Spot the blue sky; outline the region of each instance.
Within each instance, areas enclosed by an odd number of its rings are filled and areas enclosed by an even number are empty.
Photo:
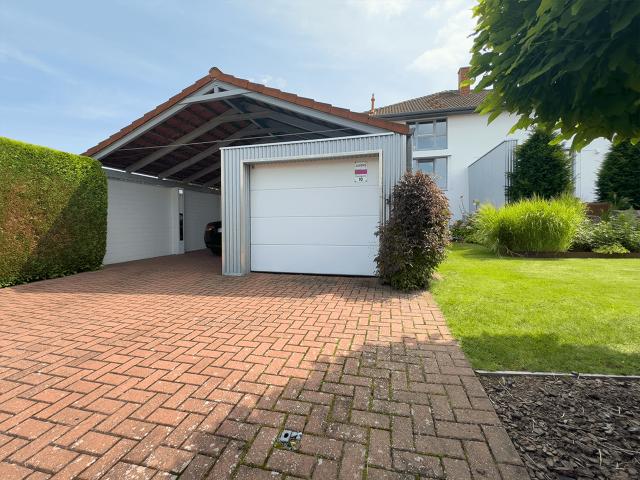
[[[373,91],[379,106],[457,86],[457,68],[469,62],[472,0],[242,0],[230,1],[172,0],[120,0],[98,1],[76,0],[0,0],[0,135],[78,153],[99,142],[198,79],[214,65],[231,74],[325,102],[359,111],[367,109]]]

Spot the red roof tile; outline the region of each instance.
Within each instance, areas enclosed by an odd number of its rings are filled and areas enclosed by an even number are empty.
[[[487,95],[488,90],[477,92],[471,92],[462,94],[457,90],[447,90],[386,106],[376,108],[372,116],[384,116],[389,115],[400,116],[404,114],[427,113],[431,111],[452,110],[475,110]]]

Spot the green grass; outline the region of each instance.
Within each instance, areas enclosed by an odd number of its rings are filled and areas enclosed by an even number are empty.
[[[444,314],[452,331],[475,368],[490,370],[572,371],[595,373],[640,374],[640,259],[528,259],[496,256],[483,247],[472,245],[455,245],[439,269],[440,279],[433,282],[431,290]]]

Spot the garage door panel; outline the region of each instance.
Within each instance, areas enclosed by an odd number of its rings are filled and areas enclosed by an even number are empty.
[[[250,241],[254,245],[271,245],[275,244],[288,245],[300,244],[319,245],[341,245],[345,246],[372,245],[376,244],[374,235],[380,218],[376,215],[372,216],[346,217],[293,217],[252,218],[251,225],[252,236]]]
[[[251,170],[251,183],[250,190],[259,189],[277,189],[298,188],[303,185],[308,188],[316,188],[346,186],[354,186],[354,163],[362,161],[367,162],[368,172],[367,184],[372,185],[378,185],[378,163],[377,159],[357,157],[347,157],[338,159],[298,161],[292,162],[281,162],[254,166]],[[320,163],[323,174],[319,175],[315,171]]]
[[[380,193],[377,186],[369,186],[359,185],[348,187],[322,188],[304,188],[273,190],[257,190],[251,192],[251,217],[294,216],[341,216],[364,215],[379,215]]]
[[[374,258],[378,247],[374,245],[364,247],[358,246],[295,245],[252,245],[252,263],[254,271],[346,275],[354,275],[371,276],[375,274]]]
[[[251,252],[251,269],[255,271],[325,274],[375,275],[375,258],[378,243],[375,233],[380,217],[381,200],[378,179],[378,158],[347,158],[253,165],[250,172]],[[356,183],[355,161],[367,163],[367,182]]]

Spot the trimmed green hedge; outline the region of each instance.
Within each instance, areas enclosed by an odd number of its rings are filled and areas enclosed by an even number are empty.
[[[0,287],[100,268],[105,253],[106,243],[107,196],[107,179],[98,162],[92,159],[0,137]]]

